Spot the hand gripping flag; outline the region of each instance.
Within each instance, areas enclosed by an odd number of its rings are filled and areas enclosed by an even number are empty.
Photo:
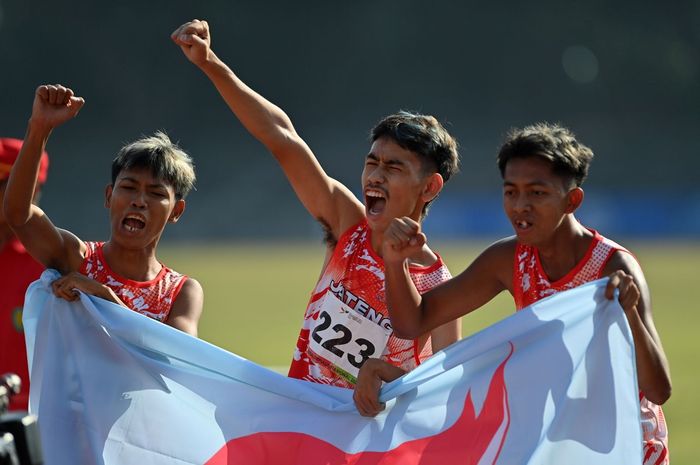
[[[405,376],[383,387],[382,397],[388,408],[375,418],[363,418],[355,410],[349,390],[287,378],[198,339],[101,299],[84,295],[73,304],[53,296],[49,284],[58,274],[49,270],[28,289],[24,317],[31,377],[30,409],[38,415],[46,464],[86,464],[333,465],[564,464],[641,464],[641,440],[638,393],[631,334],[618,303],[604,299],[604,280],[550,297],[442,351]]]

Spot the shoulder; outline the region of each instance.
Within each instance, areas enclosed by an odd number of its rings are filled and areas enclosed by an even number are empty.
[[[187,278],[184,283],[172,306],[171,310],[166,321],[166,323],[180,330],[196,337],[198,333],[198,323],[203,310],[203,291],[199,282],[191,278]]]
[[[633,272],[641,273],[641,268],[634,254],[622,245],[600,234],[598,231],[592,230],[595,234],[595,238],[599,240],[601,245],[609,249],[609,256],[603,268],[603,274],[609,274],[615,271],[620,270],[634,274]]]
[[[203,296],[204,291],[202,286],[196,279],[183,275],[184,282],[183,283],[179,294],[178,295],[178,300],[184,294],[185,297],[192,297]]]
[[[484,277],[496,277],[506,284],[513,268],[514,256],[517,243],[514,238],[509,237],[500,240],[493,243],[483,250],[458,277],[462,277],[478,275]]]
[[[188,277],[184,277],[184,281],[178,293],[173,302],[170,316],[185,316],[198,320],[203,308],[204,298],[204,292],[202,286],[197,280]]]
[[[513,274],[515,255],[518,243],[514,236],[501,239],[491,244],[482,252],[477,257],[467,269],[463,273],[480,275],[484,279],[497,281],[504,289],[510,289],[513,278]]]
[[[101,242],[86,242],[70,231],[62,228],[57,228],[62,238],[64,246],[64,252],[66,255],[67,270],[61,270],[67,272],[81,270],[83,263],[83,261],[92,255],[97,249],[104,244]]]
[[[621,248],[614,251],[607,262],[603,270],[603,274],[605,275],[621,270],[631,274],[636,277],[638,275],[643,275],[641,267],[634,255],[626,249]]]
[[[514,258],[518,245],[517,238],[514,236],[510,236],[499,240],[493,243],[484,250],[480,256],[490,260],[496,260],[499,262],[511,262]]]

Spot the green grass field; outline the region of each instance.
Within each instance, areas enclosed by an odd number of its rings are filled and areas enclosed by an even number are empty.
[[[319,244],[297,243],[234,243],[236,244],[178,245],[163,246],[160,258],[173,268],[197,278],[205,288],[205,311],[200,324],[200,336],[208,341],[263,365],[274,367],[286,367],[290,359],[309,294],[319,274],[324,248]],[[700,374],[694,359],[700,355],[700,318],[694,292],[699,285],[700,243],[672,245],[665,243],[628,244],[641,262],[651,289],[656,323],[670,361],[674,388],[672,397],[664,407],[670,431],[670,451],[673,465],[696,465],[698,455],[691,446],[700,436],[700,427],[695,421],[700,415],[700,406],[692,396],[700,383]],[[512,313],[513,305],[510,295],[502,294],[489,305],[463,319],[463,334],[468,335]],[[484,245],[471,243],[435,244],[454,274],[464,269]]]

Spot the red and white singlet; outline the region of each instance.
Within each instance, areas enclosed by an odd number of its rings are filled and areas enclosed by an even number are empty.
[[[80,273],[111,288],[116,294],[130,309],[153,319],[163,322],[167,319],[172,306],[187,277],[163,265],[161,270],[153,280],[147,281],[134,281],[120,276],[111,270],[105,260],[103,254],[104,242],[86,242],[87,248],[86,254],[80,269]]]
[[[371,247],[371,233],[366,220],[348,229],[340,238],[327,265],[311,295],[289,371],[289,376],[314,382],[349,388],[354,386],[358,369],[368,357],[380,358],[406,370],[411,370],[432,354],[430,337],[417,340],[400,339],[393,335],[385,300],[385,286],[384,263]],[[428,267],[410,267],[410,275],[419,292],[424,293],[452,277],[439,256],[437,262]]]
[[[539,255],[536,248],[518,243],[516,247],[514,265],[514,297],[517,311],[539,300],[561,291],[567,290],[603,277],[602,273],[609,259],[617,251],[629,253],[624,247],[600,235],[596,230],[588,229],[595,235],[585,256],[567,275],[553,283],[548,280],[539,260]],[[668,433],[664,415],[661,407],[651,402],[640,393],[640,399],[643,442],[643,465],[665,465],[669,464],[668,441]]]

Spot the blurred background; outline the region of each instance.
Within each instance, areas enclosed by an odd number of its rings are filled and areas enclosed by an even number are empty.
[[[172,29],[193,17],[205,19],[211,24],[214,50],[252,87],[287,111],[328,172],[357,192],[370,128],[383,116],[402,108],[436,115],[461,142],[462,174],[452,179],[427,221],[431,237],[495,237],[510,232],[500,209],[500,179],[493,160],[507,129],[543,120],[567,124],[597,154],[586,186],[587,198],[580,217],[613,237],[700,237],[700,1],[649,2],[481,2],[362,1],[350,2],[213,1],[199,2],[75,1],[59,6],[54,1],[0,1],[1,104],[0,125],[3,134],[22,137],[31,108],[33,92],[38,84],[60,82],[71,87],[88,102],[78,118],[56,131],[49,146],[53,164],[43,203],[57,224],[68,225],[81,236],[107,237],[107,222],[98,220],[111,159],[124,143],[163,128],[195,157],[199,177],[198,190],[188,199],[189,210],[181,223],[167,231],[167,239],[304,238],[320,234],[314,221],[307,216],[270,156],[236,121],[208,81],[168,39]]]
[[[418,1],[292,2],[270,1],[74,1],[63,5],[48,1],[0,0],[0,134],[22,138],[37,85],[62,82],[88,101],[76,119],[55,130],[48,147],[52,164],[41,204],[55,223],[87,239],[107,240],[109,232],[103,197],[111,160],[123,144],[162,128],[195,158],[199,180],[182,221],[167,228],[160,257],[172,267],[198,278],[205,287],[206,301],[201,337],[267,366],[283,367],[288,364],[305,305],[322,261],[321,231],[301,206],[271,156],[238,123],[208,81],[169,40],[170,32],[191,18],[206,19],[211,26],[214,50],[253,88],[286,110],[329,174],[357,192],[370,128],[385,115],[403,108],[435,115],[461,143],[462,172],[448,184],[426,219],[426,229],[455,274],[465,267],[485,244],[511,232],[500,208],[501,183],[494,158],[507,129],[540,121],[562,122],[595,152],[579,219],[633,250],[642,263],[653,292],[656,322],[671,363],[675,392],[666,407],[674,464],[696,463],[693,442],[699,435],[697,401],[698,304],[693,291],[700,283],[700,1],[663,2],[605,1],[479,2]],[[491,306],[464,319],[465,336],[514,311],[510,296],[501,296]]]

